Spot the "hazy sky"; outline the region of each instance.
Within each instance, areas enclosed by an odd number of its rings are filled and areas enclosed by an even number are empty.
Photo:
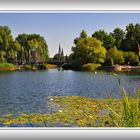
[[[12,31],[12,34],[15,38],[18,34],[23,33],[35,33],[40,34],[45,37],[46,40],[49,48],[49,52],[50,56],[53,56],[58,50],[59,42],[64,50],[64,54],[68,54],[71,52],[71,48],[74,44],[73,45],[73,40],[77,37],[78,37],[81,31],[84,30],[91,36],[94,31],[101,29],[103,29],[108,32],[112,32],[115,27],[119,27],[125,30],[125,26],[129,24],[130,23],[140,23],[140,12],[139,14],[135,13],[104,13],[0,13],[0,25],[6,25],[10,27]]]

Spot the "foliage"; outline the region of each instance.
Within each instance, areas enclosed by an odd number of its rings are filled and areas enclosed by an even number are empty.
[[[116,77],[117,77],[120,88],[120,89],[122,96],[120,104],[119,111],[115,110],[110,106],[112,106],[110,102],[109,104],[109,101],[107,106],[110,111],[109,115],[112,120],[114,124],[114,126],[119,127],[140,127],[140,118],[139,120],[140,116],[140,91],[139,89],[135,91],[135,95],[131,96],[133,95],[130,96],[121,85],[120,81],[120,77],[116,74],[113,75]]]
[[[6,53],[4,51],[0,51],[0,63],[4,63],[5,61],[5,57],[4,57]]]
[[[87,38],[88,37],[87,33],[83,30],[82,31],[80,34],[80,38]]]
[[[0,68],[16,68],[16,65],[9,63],[5,63],[7,62],[3,63],[0,63]]]
[[[16,42],[18,43],[18,47],[20,47],[20,49],[18,49],[17,54],[18,59],[21,63],[25,63],[27,64],[32,63],[36,64],[38,62],[46,62],[48,58],[48,47],[46,42],[44,38],[45,37],[43,37],[38,34],[19,34],[17,38],[16,36]]]
[[[91,63],[103,63],[105,59],[106,55],[106,50],[103,46],[102,48],[102,43],[98,40],[96,38],[88,37],[86,38],[80,38],[77,43],[75,47],[72,48],[73,54],[73,61],[74,61],[81,64],[82,66],[82,64]]]
[[[124,59],[123,52],[119,50],[118,51],[116,47],[113,48],[110,48],[107,53],[107,58],[111,58],[113,60],[114,64],[123,64],[124,63]]]
[[[82,38],[87,38],[89,36],[87,34],[83,29],[81,33],[80,32],[80,37],[74,39],[74,44],[77,45],[77,42]]]
[[[87,71],[95,71],[98,67],[102,66],[100,64],[88,63],[89,64],[85,64],[82,66],[82,70]]]
[[[101,30],[94,32],[92,35],[92,37],[94,37],[101,41],[102,42],[104,43],[102,44],[103,46],[104,47],[108,50],[109,49],[113,47],[114,47],[115,41],[114,37],[110,34],[109,34],[103,30]]]
[[[136,93],[136,96],[133,98],[127,94],[127,93],[123,88],[122,95],[122,99],[121,99],[119,112],[117,112],[111,107],[107,106],[110,111],[109,117],[113,120],[114,124],[114,126],[119,127],[140,127],[140,101],[139,97],[140,93],[139,89]],[[111,105],[110,103],[109,105]]]
[[[114,44],[118,50],[119,49],[121,48],[121,43],[122,41],[125,37],[125,33],[122,29],[118,28],[116,28],[112,31],[114,32],[110,34],[115,38],[115,42]]]
[[[128,39],[124,39],[123,41],[122,39],[121,48],[119,48],[123,51],[128,51],[137,52],[137,45],[135,41],[133,40]]]
[[[38,67],[38,69],[48,69],[48,65],[46,64],[39,64]]]
[[[137,55],[133,52],[124,52],[125,63],[127,64],[134,65],[138,65],[139,63],[139,59],[138,55]]]
[[[32,67],[34,66],[30,65],[24,65],[23,69],[24,67],[24,70],[32,70]]]
[[[124,40],[123,39],[121,49],[125,51],[132,51],[136,53],[138,52],[138,45],[140,41],[140,24],[135,24],[135,25],[132,23],[131,23],[127,26],[126,27],[126,36]]]
[[[11,36],[11,31],[9,27],[7,26],[0,26],[0,52],[1,50],[3,54],[5,52],[4,58],[7,62],[8,60],[9,59],[14,57],[14,50],[15,52],[14,47],[14,40],[12,34]]]

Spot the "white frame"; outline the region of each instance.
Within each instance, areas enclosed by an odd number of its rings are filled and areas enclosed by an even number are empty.
[[[0,0],[0,12],[3,13],[10,13],[8,12],[15,13],[19,13],[25,12],[23,13],[41,12],[56,13],[54,12],[63,13],[69,13],[81,12],[86,13],[91,12],[106,13],[110,12],[117,13],[138,13],[140,9],[139,4],[140,6],[140,1],[136,0]],[[99,128],[1,128],[0,131],[0,140],[12,140],[26,139],[31,140],[29,139],[38,140],[60,140],[58,139],[64,140],[69,139],[84,140],[91,140],[95,139],[100,140],[112,140],[118,139],[129,140],[138,140],[140,136],[139,129],[125,128],[105,128],[107,129]]]

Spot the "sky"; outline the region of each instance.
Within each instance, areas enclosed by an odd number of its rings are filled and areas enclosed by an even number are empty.
[[[63,49],[65,54],[69,55],[71,52],[71,47],[74,46],[73,42],[76,37],[78,37],[82,30],[85,30],[90,37],[96,30],[103,29],[109,33],[109,32],[113,32],[113,30],[117,27],[119,27],[125,30],[126,25],[130,23],[140,23],[140,13],[0,13],[0,26],[9,26],[12,32],[13,37],[15,38],[19,34],[25,33],[30,34],[35,33],[39,34],[45,38],[48,45],[48,48],[50,57],[51,57],[58,52],[59,42]]]

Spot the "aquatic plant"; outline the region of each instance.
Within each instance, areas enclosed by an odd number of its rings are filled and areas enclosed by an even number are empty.
[[[120,103],[119,112],[116,112],[111,106],[110,108],[111,103],[109,103],[106,105],[107,107],[110,111],[109,115],[112,120],[114,124],[114,126],[119,127],[139,127],[140,125],[140,91],[138,88],[136,91],[134,96],[130,96],[128,92],[121,86],[121,82],[120,77],[116,74],[112,74],[118,78],[118,82],[120,87],[120,90],[122,97],[120,101]]]

